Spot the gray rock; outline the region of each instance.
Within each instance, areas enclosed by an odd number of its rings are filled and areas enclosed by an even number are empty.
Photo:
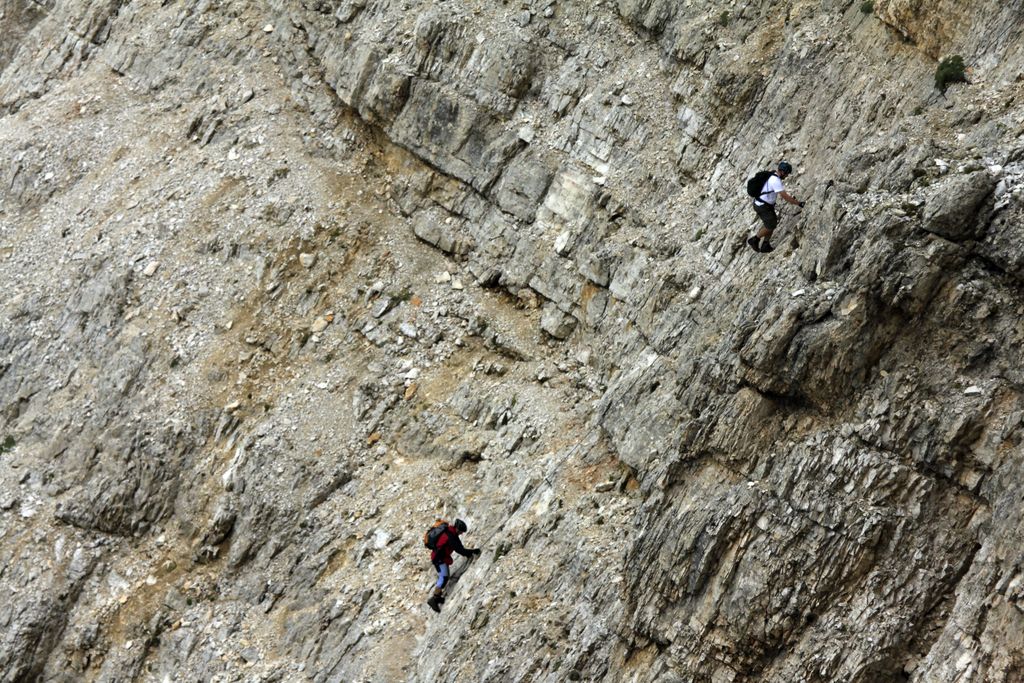
[[[986,223],[983,207],[988,203],[994,191],[997,180],[986,171],[976,171],[970,174],[949,176],[931,188],[924,208],[923,223],[926,230],[955,241],[979,237],[985,231]]]
[[[173,3],[165,6],[73,0],[59,3],[7,2],[0,11],[0,285],[0,508],[0,592],[0,680],[31,680],[746,681],[1013,680],[1020,657],[1022,355],[1021,106],[1007,89],[1024,67],[1014,3],[875,3],[875,14],[850,33],[856,8],[832,3],[815,14],[791,0],[729,9],[706,3],[561,3],[556,14],[551,0],[502,8],[466,3]],[[774,254],[751,254],[739,237],[756,218],[737,193],[744,177],[783,155],[798,164],[786,187],[809,203],[802,213],[783,208]],[[435,578],[420,540],[424,527],[440,516],[470,521],[466,542],[486,551],[457,570],[440,618],[422,604]],[[971,81],[925,103],[935,60],[955,45],[970,45]],[[344,324],[310,345],[308,325],[334,307]],[[409,343],[400,323],[413,324],[422,343]]]
[[[548,303],[544,306],[541,318],[541,326],[543,330],[556,339],[565,339],[569,337],[575,329],[578,321],[572,316],[564,313],[553,304]]]
[[[383,296],[374,303],[370,314],[375,318],[380,318],[387,314],[395,305],[395,301],[389,296]]]

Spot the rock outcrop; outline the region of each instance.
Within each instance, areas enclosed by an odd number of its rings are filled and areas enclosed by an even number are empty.
[[[803,0],[762,3],[540,0],[512,5],[414,2],[0,1],[0,253],[0,585],[0,680],[521,681],[1014,681],[1024,666],[1024,371],[1024,97],[1020,9],[1013,3]],[[746,177],[785,157],[797,168],[786,184],[807,208],[784,207],[773,254],[752,253],[743,242],[756,222],[743,191]],[[440,616],[424,605],[434,575],[420,538],[435,517],[463,517],[483,556],[461,565]],[[936,59],[957,52],[970,67],[968,83],[935,90]]]

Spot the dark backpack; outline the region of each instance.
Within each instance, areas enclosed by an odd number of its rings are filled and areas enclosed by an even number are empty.
[[[424,544],[426,548],[433,550],[437,550],[437,543],[441,535],[448,530],[448,523],[443,520],[439,519],[424,533]]]
[[[773,175],[773,171],[760,171],[747,181],[747,191],[748,195],[756,199],[760,199],[766,192],[763,191],[768,179]]]

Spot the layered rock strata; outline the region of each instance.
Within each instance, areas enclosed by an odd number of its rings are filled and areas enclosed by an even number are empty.
[[[706,3],[444,2],[7,2],[0,12],[0,214],[0,270],[5,288],[0,329],[0,589],[0,670],[3,680],[618,681],[1011,681],[1024,665],[1022,470],[1024,135],[1020,12],[1010,3],[847,2]],[[788,186],[808,207],[784,211],[773,254],[755,254],[743,244],[756,220],[742,191],[747,176],[784,156],[798,168]],[[420,537],[435,516],[464,517],[483,556],[460,570],[440,617],[422,604],[433,577]],[[957,52],[969,66],[969,83],[934,90],[935,60]]]

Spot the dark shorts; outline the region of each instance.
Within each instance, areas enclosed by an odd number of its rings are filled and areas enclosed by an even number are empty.
[[[755,204],[754,209],[768,231],[773,232],[776,228],[778,223],[778,219],[774,205],[768,204],[759,205]]]

